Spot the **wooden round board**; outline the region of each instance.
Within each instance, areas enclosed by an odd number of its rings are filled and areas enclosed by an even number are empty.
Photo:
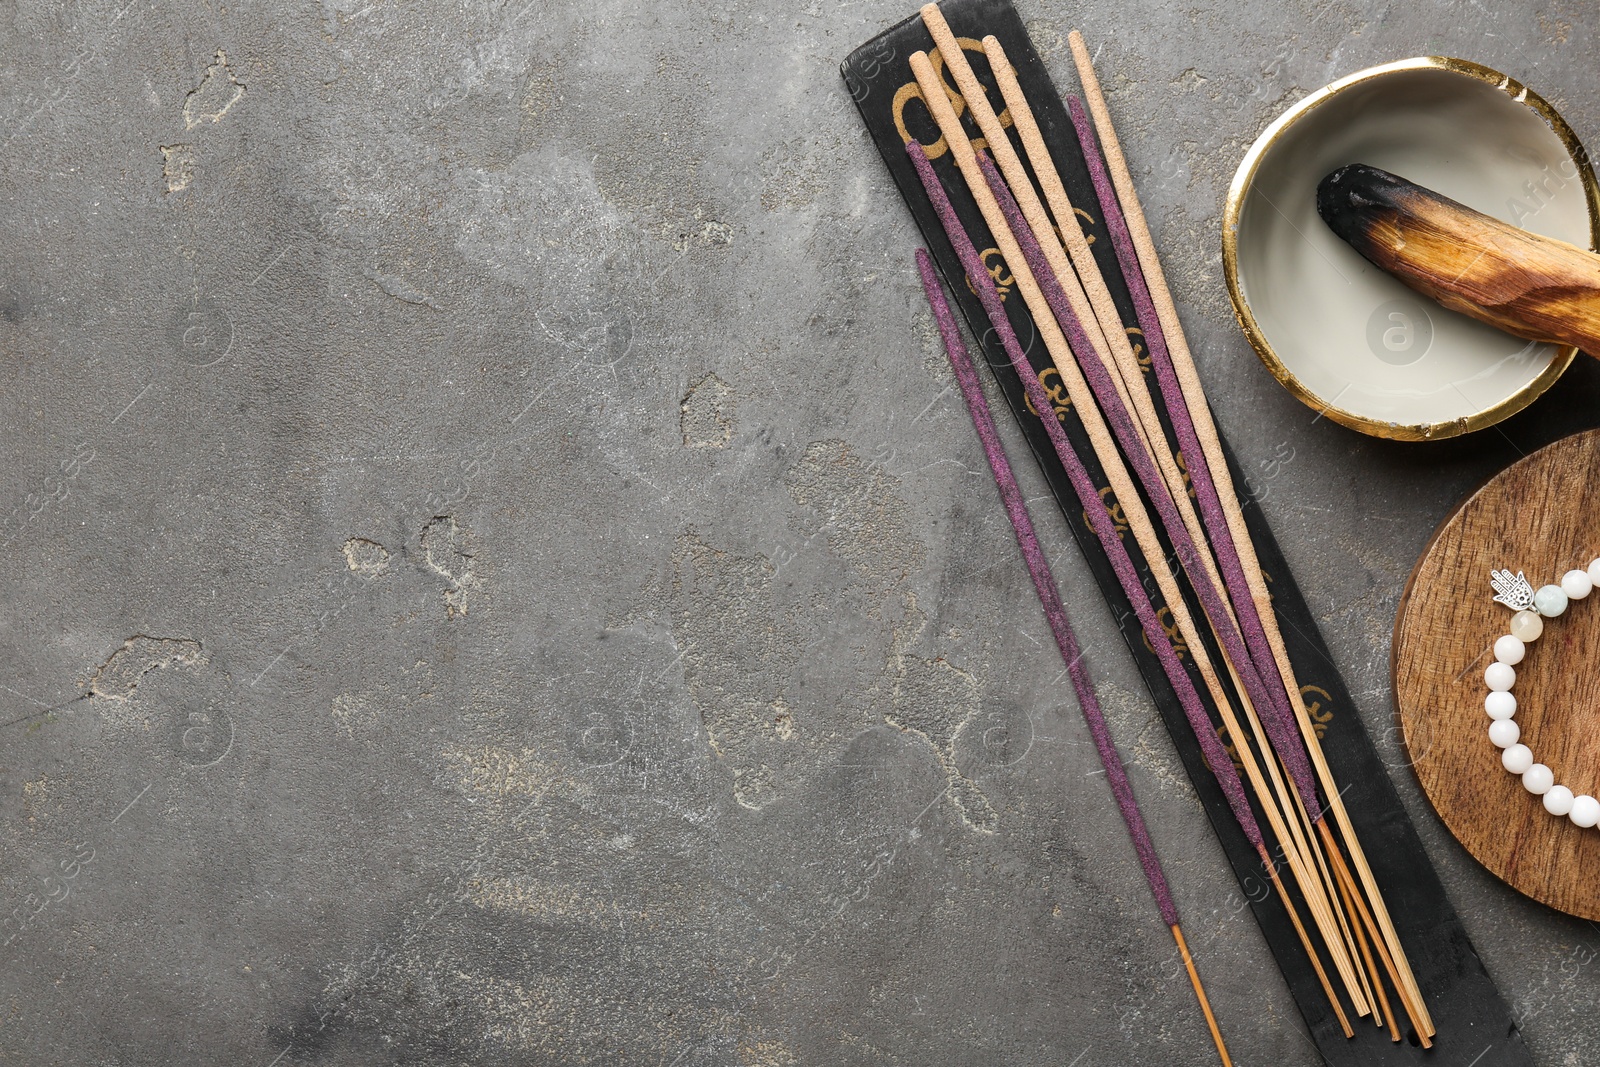
[[[1392,651],[1394,690],[1405,746],[1422,788],[1450,831],[1473,856],[1514,889],[1562,911],[1600,921],[1600,828],[1579,828],[1565,818],[1553,816],[1500,764],[1500,751],[1488,740],[1483,671],[1492,660],[1491,645],[1507,629],[1512,612],[1493,598],[1489,572],[1500,567],[1523,572],[1537,589],[1600,555],[1600,431],[1587,431],[1556,442],[1510,466],[1465,500],[1439,527],[1416,565],[1400,602]],[[1514,687],[1523,742],[1575,793],[1600,797],[1600,589],[1547,622],[1542,637],[1529,646]]]

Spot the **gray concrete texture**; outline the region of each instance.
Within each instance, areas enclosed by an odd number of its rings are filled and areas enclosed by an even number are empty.
[[[1123,833],[910,267],[917,236],[841,85],[837,62],[912,4],[401,2],[246,5],[0,0],[0,543],[0,720],[0,1060],[20,1064],[483,1064],[792,1065],[1211,1064],[1214,1054]],[[1594,7],[1575,3],[1069,5],[1022,0],[1021,11],[1060,84],[1073,85],[1065,33],[1090,35],[1213,399],[1468,929],[1543,1064],[1594,1063],[1598,930],[1520,898],[1478,867],[1441,828],[1405,766],[1389,707],[1388,637],[1401,585],[1431,528],[1476,481],[1555,436],[1599,421],[1600,376],[1586,359],[1526,414],[1463,442],[1384,444],[1318,420],[1271,381],[1233,325],[1220,274],[1218,222],[1224,188],[1248,142],[1282,107],[1340,74],[1413,53],[1457,53],[1512,72],[1554,101],[1585,140],[1599,144]],[[1124,648],[1015,433],[1007,431],[1226,1032],[1242,1064],[1318,1062]]]

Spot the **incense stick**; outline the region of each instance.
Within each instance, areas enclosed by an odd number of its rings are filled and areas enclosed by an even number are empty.
[[[1296,911],[1276,873],[1229,757],[1211,727],[1192,685],[1169,643],[1158,646],[1157,655],[1177,695],[1209,765],[1247,839],[1253,844],[1289,914],[1346,1036],[1353,1034]],[[1035,396],[1037,410],[1049,412],[1043,392],[1015,338],[990,278],[958,219],[921,146],[913,142],[907,149],[950,241],[970,279],[975,270],[984,280],[974,286],[1008,357],[1020,373],[1026,389]],[[1139,583],[1129,555],[1104,509],[1091,506],[1098,495],[1056,419],[1041,415],[1045,428],[1122,586],[1143,626],[1158,626],[1152,602]]]
[[[1096,400],[1165,524],[1168,534],[1216,628],[1218,617],[1226,619],[1222,592],[1208,582],[1206,574],[1196,574],[1199,551],[1176,518],[1176,507],[1164,495],[1151,459],[1144,451],[1134,429],[1131,416],[1116,395],[1106,369],[1085,358],[1079,362]],[[1042,257],[1036,238],[987,153],[977,153],[978,164],[1037,282],[1041,284],[1044,298],[1076,353],[1083,350],[1087,340]],[[1249,671],[1248,655],[1236,631],[1229,627],[1218,632],[1232,664],[1245,660],[1245,669]],[[1257,679],[1253,690],[1248,679],[1244,686],[1256,700],[1265,684]]]
[[[986,97],[980,95],[968,104],[1005,178],[1043,249],[1077,316],[1090,328],[1098,321],[1098,329],[1089,329],[1091,341],[1100,334],[1111,341],[1110,350],[1124,402],[1130,405],[1147,448],[1151,451],[1186,528],[1202,549],[1208,548],[1204,530],[1191,502],[1182,471],[1145,386],[1144,371],[1132,349],[1130,338],[1063,186],[1007,56],[995,37],[985,37],[984,48],[1016,132],[1051,209],[1048,215],[1041,206],[1031,180]],[[981,90],[964,57],[949,64],[965,94],[968,86]],[[1055,245],[1055,230],[1064,238],[1075,270],[1065,270],[1048,254]],[[1202,561],[1214,582],[1220,581],[1209,552],[1202,552]],[[1102,362],[1107,358],[1104,344],[1095,349]],[[1080,292],[1087,296],[1087,307],[1077,297]],[[1092,321],[1086,317],[1092,307]]]
[[[1182,594],[1178,591],[1162,546],[1079,368],[978,167],[971,144],[926,53],[918,52],[909,61],[928,105],[1009,268],[1073,402],[1120,505],[1174,617],[1196,655],[1197,664],[1236,738],[1245,736],[1232,719],[1227,697],[1221,694],[1202,654],[1203,646],[1193,631]],[[1307,848],[1292,817],[1284,821],[1269,803],[1264,809],[1280,842],[1284,843],[1287,860],[1349,995],[1361,1014],[1368,1012],[1352,959],[1331,916],[1333,906],[1304,857]],[[1270,759],[1267,768],[1277,786],[1277,770]],[[1087,507],[1088,512],[1103,510],[1098,500]],[[1266,794],[1258,776],[1252,781],[1265,798]],[[1259,734],[1260,727],[1252,714],[1252,729]],[[1238,678],[1230,663],[1230,674]]]
[[[1182,932],[1177,910],[1120,757],[1114,745],[1055,582],[996,429],[974,367],[926,250],[917,250],[916,259],[926,295],[933,312],[949,358],[1051,630],[1063,660],[1139,860],[1163,918],[1176,943],[1220,1057],[1225,1066],[1232,1062]]]
[[[1005,350],[1019,371],[1039,410],[1048,413],[1052,410],[1042,385],[1029,372],[1029,366],[1002,307],[992,279],[983,268],[981,259],[955,214],[920,144],[912,141],[908,151],[956,253],[987,311]],[[1114,569],[1144,626],[1158,630],[1159,624],[1148,598],[1143,596],[1135,569],[1105,509],[1093,506],[1099,495],[1056,419],[1047,414],[1042,421],[1101,542],[1107,549]],[[1158,647],[1158,656],[1179,691],[1180,700],[1193,725],[1198,720],[1208,728],[1196,730],[1202,749],[1246,835],[1259,850],[1263,848],[1259,828],[1255,826],[1244,792],[1225,750],[1212,729],[1190,681],[1169,644]],[[1218,1033],[1202,989],[1196,988],[1216,1040],[1219,1053],[1225,1065],[1231,1061]],[[1046,603],[1047,615],[1052,615],[1050,600],[1057,596],[1053,580],[1043,584],[1036,574],[1035,583]],[[1061,645],[1063,656],[1069,656],[1069,671],[1078,666],[1076,645],[1074,641],[1071,646]],[[1112,748],[1109,757],[1102,752],[1109,774],[1118,757]],[[1181,937],[1173,908],[1169,924],[1181,945]],[[1129,807],[1124,809],[1124,817],[1128,820],[1130,809],[1137,816],[1130,790],[1128,794]],[[1153,864],[1146,872],[1159,871],[1159,866]],[[1019,529],[1019,541],[1024,540]]]
[[[1102,210],[1102,215],[1141,322],[1154,369],[1179,445],[1187,457],[1206,456],[1190,415],[1166,345],[1165,332],[1156,313],[1134,252],[1132,240],[1100,153],[1091,149],[1092,134],[1081,103],[1073,96],[1067,102]],[[1241,625],[1244,641],[1259,672],[1277,674],[1265,631],[1208,465],[1195,461],[1189,467],[1197,501]],[[1319,812],[1313,777],[1303,742],[1295,733],[1286,697],[1282,690],[1272,686],[1269,705],[1257,708],[1309,811]]]
[[[1205,462],[1220,492],[1228,526],[1245,565],[1245,574],[1257,609],[1267,626],[1267,637],[1291,702],[1304,744],[1358,872],[1382,936],[1375,941],[1386,968],[1394,975],[1404,1008],[1414,1021],[1421,1044],[1427,1047],[1435,1030],[1378,888],[1311,725],[1276,622],[1221,447],[1176,311],[1082,35],[1075,30],[1069,40],[1121,208],[1126,217],[1143,277],[1148,282],[1156,314],[1167,340],[1184,400],[1206,449]],[[1343,865],[1325,819],[1316,823],[1336,867]],[[1360,892],[1351,893],[1365,921],[1371,922]]]
[[[1114,347],[1118,370],[1128,385],[1122,397],[1131,396],[1147,445],[1158,440],[1167,446],[1165,433],[1142,380],[1142,372],[1127,343],[1120,316],[1083,233],[1055,166],[1016,76],[1016,72],[996,37],[984,37],[984,47],[1013,124],[1056,220],[1056,226],[1066,238],[1078,274],[1077,278],[1063,277],[1053,260],[1051,264],[1070,297],[1081,279],[1102,331],[1109,336],[1118,336],[1122,344]],[[1035,235],[1049,253],[1052,236],[1036,213],[1029,212],[1029,203],[1036,203],[1032,183],[1016,157],[986,98],[977,95],[970,104],[974,115],[994,150],[1003,173],[1018,198]],[[1195,513],[1172,451],[1169,446],[1155,451],[1158,467],[1190,535],[1203,547],[1210,547],[1202,524]],[[1322,880],[1328,903],[1350,958],[1355,959],[1355,946],[1344,912],[1337,906],[1339,899],[1322,858],[1315,847],[1315,838],[1302,838],[1300,821],[1287,822],[1297,854],[1309,854]],[[1363,995],[1370,1001],[1371,989],[1361,968],[1353,968],[1362,989],[1362,995],[1351,995],[1359,1012],[1366,1015]],[[1269,761],[1274,789],[1282,806],[1293,806],[1285,795],[1273,761]],[[1251,712],[1250,721],[1254,737],[1263,750],[1267,749],[1266,737],[1262,737],[1261,721]],[[1224,585],[1208,553],[1202,552],[1202,560],[1212,581]],[[1210,687],[1220,705],[1228,698]],[[1245,694],[1239,693],[1247,710],[1250,705]],[[933,29],[934,37],[939,38],[938,29]],[[965,80],[972,80],[969,68]],[[1073,308],[1082,318],[1082,309]],[[1189,454],[1198,452],[1190,445]],[[1232,605],[1226,605],[1232,618]],[[1258,661],[1258,670],[1265,670]],[[1285,711],[1277,720],[1287,716]]]
[[[1093,394],[1141,485],[1150,497],[1197,594],[1221,640],[1229,660],[1242,675],[1246,691],[1259,709],[1269,697],[1238,632],[1229,623],[1222,592],[1210,581],[1200,560],[1200,551],[1179,518],[1175,504],[1165,492],[1152,458],[1140,442],[1130,414],[1117,396],[1107,369],[1090,358],[1079,358],[1079,364]],[[1087,336],[1047,266],[1033,232],[987,154],[978,153],[978,164],[1051,311],[1075,353],[1088,347]]]
[[[1127,338],[1119,322],[1114,326],[1103,324],[1090,312],[1090,303],[1042,206],[1032,194],[1026,176],[1001,123],[955,37],[936,4],[928,3],[921,8],[920,14],[961,94],[992,152],[996,153],[1009,180],[1018,183],[1019,196],[1023,197],[1023,210],[1031,225],[1042,231],[1040,239],[1049,266],[1045,272],[1054,276],[1064,287],[1074,311],[1084,323],[1088,346],[1102,362],[1109,358],[1109,343],[1114,336],[1126,350]],[[1129,400],[1134,383],[1123,380],[1117,384],[1125,403]]]
[[[922,8],[922,17],[997,160],[1049,265],[1029,264],[1036,278],[1054,275],[1099,360],[1106,360],[1106,338],[1116,338],[1112,348],[1119,377],[1111,379],[1125,405],[1131,400],[1143,445],[1153,454],[1170,495],[1191,538],[1201,550],[1197,555],[1211,582],[1227,590],[1212,561],[1204,525],[1196,515],[1175,460],[1108,289],[1080,228],[1004,50],[992,35],[984,39],[984,48],[1016,129],[1056,215],[1056,228],[1071,249],[1076,275],[1062,261],[1060,247],[1030,179],[960,47],[935,4]],[[1324,883],[1321,888],[1351,960],[1357,956],[1348,926],[1314,837],[1303,838],[1298,819],[1287,821],[1296,851],[1310,855]],[[1267,716],[1277,746],[1296,743],[1288,710],[1274,690],[1268,693],[1275,702]],[[1244,635],[1263,679],[1270,660],[1260,658],[1260,623],[1251,615]],[[1304,805],[1313,778],[1301,755],[1295,780]],[[1280,804],[1290,808],[1272,762],[1268,762]],[[1258,744],[1267,747],[1257,715],[1248,715]],[[1367,1000],[1372,996],[1363,971],[1352,966]],[[1239,624],[1231,604],[1224,598],[1229,623]],[[1073,344],[1074,354],[1080,361],[1088,357],[1084,347]],[[1362,994],[1354,996],[1359,1012],[1366,1013]],[[1237,558],[1230,576],[1238,583]],[[1098,323],[1086,315],[1090,306]],[[1157,492],[1146,482],[1146,492]],[[1011,219],[1013,231],[1021,228]]]
[[[1058,589],[994,424],[974,367],[926,251],[918,249],[916,259],[922,282],[954,373],[997,484],[1000,498],[1016,535],[1025,562],[1106,773],[1107,778],[1162,916],[1169,926],[1178,924],[1176,907],[1120,757],[1115,748]]]

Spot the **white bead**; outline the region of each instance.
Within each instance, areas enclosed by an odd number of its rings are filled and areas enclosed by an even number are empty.
[[[1492,721],[1488,730],[1490,740],[1496,747],[1504,749],[1516,744],[1520,737],[1520,727],[1515,720],[1510,718]]]
[[[1587,572],[1592,582],[1596,584],[1600,584],[1600,558],[1596,558],[1588,564]]]
[[[1526,650],[1526,645],[1515,636],[1507,634],[1497,639],[1493,647],[1495,657],[1499,662],[1514,666],[1523,660]]]
[[[1502,752],[1502,764],[1508,772],[1519,775],[1526,773],[1534,763],[1532,752],[1527,746],[1519,743],[1511,746]]]
[[[1486,695],[1485,710],[1491,719],[1500,720],[1510,719],[1516,713],[1517,701],[1513,694],[1507,691],[1492,691]]]
[[[1543,796],[1543,805],[1550,814],[1558,816],[1566,816],[1571,810],[1575,799],[1570,789],[1562,785],[1553,785]]]
[[[1535,608],[1541,616],[1552,618],[1560,616],[1566,609],[1568,602],[1567,594],[1558,585],[1546,585],[1539,588],[1534,595]]]
[[[1563,575],[1560,581],[1560,585],[1564,593],[1571,599],[1583,599],[1592,591],[1594,584],[1585,571],[1574,569]]]
[[[1522,774],[1522,783],[1529,793],[1536,795],[1541,795],[1549,791],[1555,785],[1553,774],[1550,768],[1542,764],[1536,763]]]
[[[1579,795],[1574,798],[1569,815],[1572,822],[1579,827],[1592,827],[1600,822],[1600,801],[1588,795]]]
[[[1534,641],[1542,634],[1543,626],[1542,618],[1533,611],[1524,610],[1516,613],[1513,617],[1509,627],[1511,635],[1526,643]]]
[[[1515,682],[1516,671],[1508,664],[1497,661],[1490,664],[1485,671],[1484,677],[1489,688],[1494,691],[1509,691]]]

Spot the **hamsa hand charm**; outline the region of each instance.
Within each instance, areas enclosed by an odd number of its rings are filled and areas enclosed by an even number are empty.
[[[1496,593],[1493,599],[1505,605],[1514,611],[1533,610],[1535,605],[1533,588],[1522,572],[1517,572],[1514,576],[1509,569],[1503,570],[1491,570],[1491,584]]]

